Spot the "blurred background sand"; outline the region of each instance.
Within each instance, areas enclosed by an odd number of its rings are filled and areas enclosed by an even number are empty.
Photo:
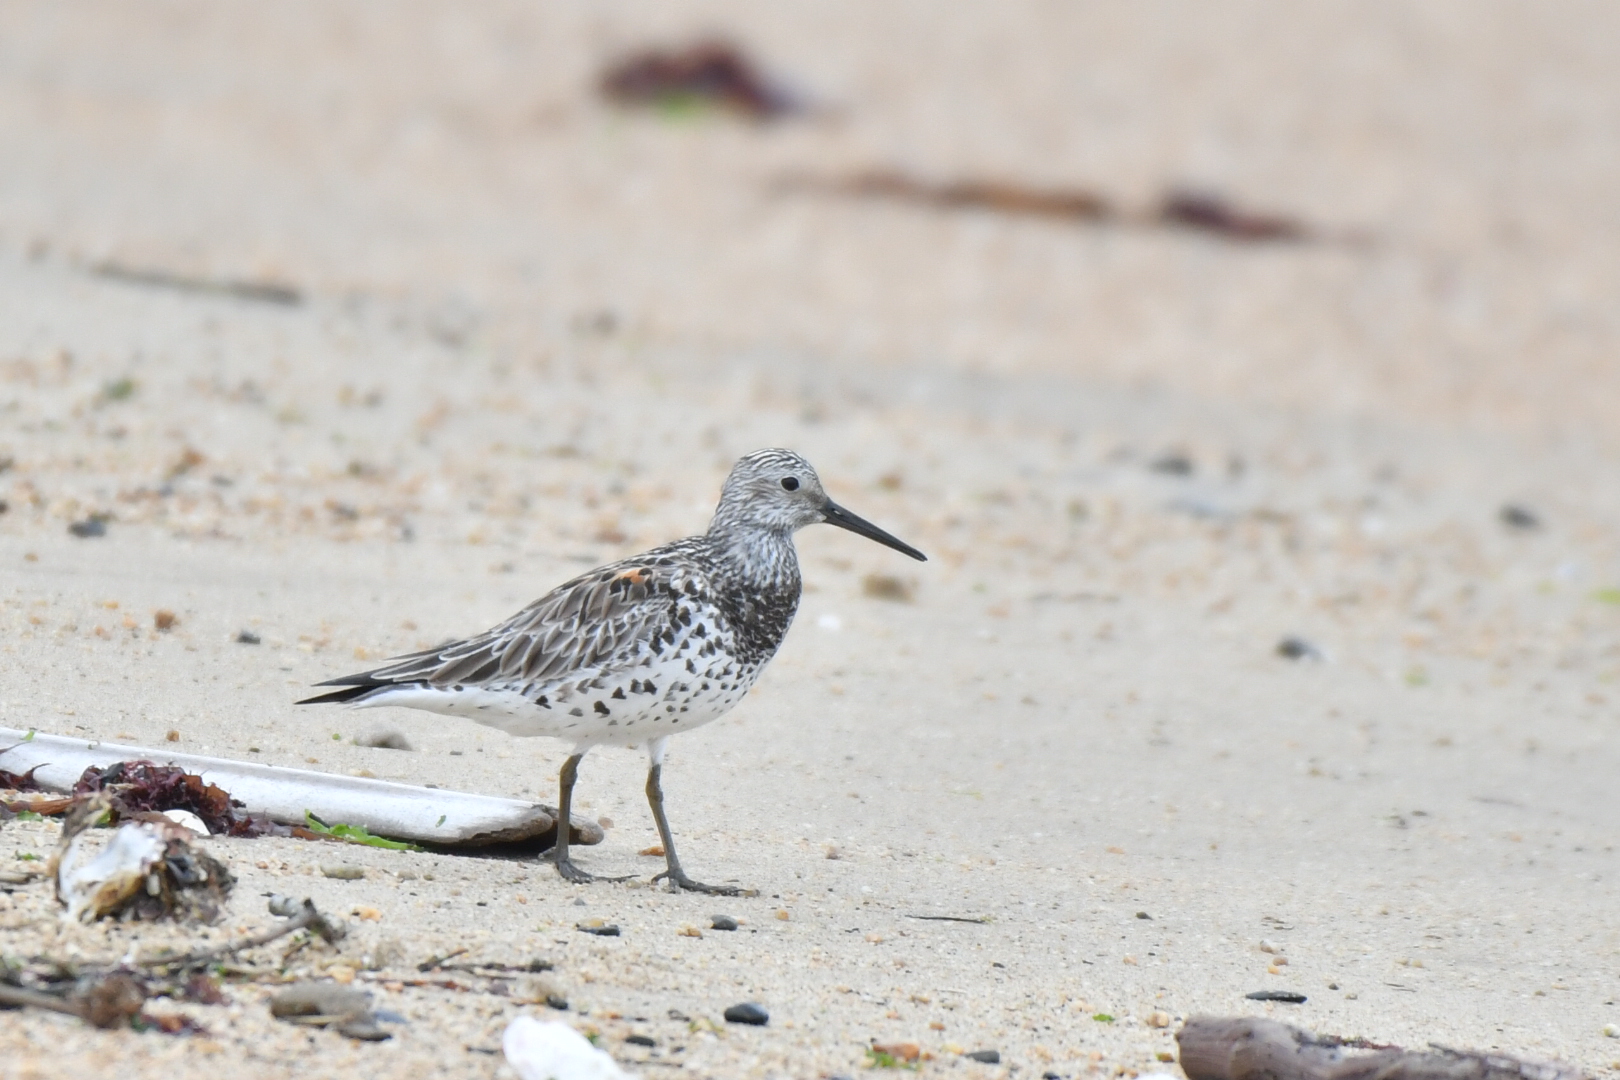
[[[925,567],[828,529],[801,535],[808,590],[798,624],[759,690],[728,719],[676,742],[666,777],[673,823],[695,876],[759,886],[762,898],[723,904],[620,885],[578,890],[527,864],[363,851],[364,883],[312,875],[327,853],[291,840],[225,844],[243,878],[230,926],[260,923],[259,892],[304,890],[335,910],[375,905],[355,952],[310,960],[318,973],[394,941],[400,971],[447,947],[556,959],[578,1025],[595,1025],[618,1056],[699,1075],[833,1075],[861,1068],[868,1043],[913,1040],[938,1056],[924,1071],[994,1074],[955,1052],[995,1046],[1018,1075],[1113,1075],[1154,1069],[1173,1041],[1149,1016],[1254,1010],[1342,1034],[1561,1055],[1597,1072],[1619,1060],[1613,842],[1620,657],[1620,363],[1620,15],[1599,4],[435,5],[8,4],[0,8],[0,627],[0,724],[182,748],[549,800],[564,750],[410,713],[293,710],[305,686],[383,656],[484,628],[580,569],[701,528],[736,455],[777,443],[810,455],[835,498],[933,555]],[[381,1048],[273,1024],[246,986],[229,1015],[198,1009],[212,1040],[83,1032],[67,1019],[6,1013],[6,1058],[46,1076],[120,1060],[133,1075],[217,1072],[221,1046],[267,1075],[506,1075],[488,1050],[521,1002],[416,989],[385,992],[411,1023]],[[809,107],[765,123],[702,107],[628,108],[603,101],[596,83],[617,56],[725,36]],[[1120,209],[1104,224],[867,197],[830,188],[872,170],[1092,193]],[[653,873],[637,755],[587,758],[582,796],[615,825],[583,861],[602,873]],[[39,886],[1,898],[5,952],[118,953],[127,930],[61,927]],[[1301,224],[1302,242],[1253,242],[1160,224],[1154,208],[1179,189]],[[772,1009],[763,1031],[689,1029],[739,999]],[[752,933],[681,938],[714,909],[743,915]],[[626,932],[612,941],[575,934],[576,898]],[[0,854],[50,843],[52,825],[11,825]],[[384,726],[407,734],[410,754],[353,745]],[[1255,1005],[1244,992],[1300,989],[1306,1006]],[[984,926],[909,920],[927,913],[992,917]],[[1289,634],[1319,655],[1279,656]]]

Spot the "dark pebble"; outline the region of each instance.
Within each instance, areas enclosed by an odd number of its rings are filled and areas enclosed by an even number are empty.
[[[1153,917],[1147,911],[1138,911],[1135,915],[1136,918],[1140,920],[1146,920],[1151,921]]]
[[[733,931],[737,930],[739,925],[736,919],[725,915],[713,915],[711,921],[711,928],[718,931]]]
[[[598,926],[590,926],[582,923],[576,925],[576,929],[597,936],[616,937],[621,935],[620,926],[613,924]]]
[[[1506,504],[1499,510],[1499,519],[1510,528],[1528,531],[1537,529],[1542,525],[1539,517],[1532,511],[1522,506],[1514,504]]]
[[[257,645],[261,643],[261,639],[259,635],[247,629],[242,629],[237,635],[235,641],[240,644]]]
[[[1177,453],[1170,453],[1160,457],[1152,462],[1149,467],[1152,471],[1175,476],[1190,476],[1194,470],[1193,462],[1186,455]]]
[[[769,1016],[767,1011],[759,1005],[751,1003],[744,1003],[728,1007],[724,1013],[724,1018],[727,1022],[753,1025],[758,1026],[768,1024]]]
[[[562,1011],[568,1011],[569,1007],[569,1003],[565,997],[555,994],[551,994],[546,997],[546,1005],[553,1010]]]
[[[409,751],[414,749],[404,734],[396,730],[385,730],[371,733],[356,739],[356,745],[364,747]]]
[[[1312,659],[1319,659],[1321,654],[1317,648],[1309,641],[1300,637],[1291,635],[1283,638],[1276,646],[1276,651],[1278,655],[1291,660]]]
[[[652,1037],[640,1034],[632,1034],[625,1037],[625,1043],[651,1048],[656,1046],[656,1040]]]
[[[1307,999],[1306,995],[1294,991],[1278,990],[1260,990],[1245,995],[1248,1000],[1266,1001],[1297,1004],[1305,1003]]]
[[[92,517],[82,521],[74,522],[69,525],[68,530],[73,536],[81,538],[100,538],[106,535],[106,524],[102,518]]]
[[[984,1049],[962,1055],[971,1060],[988,1064],[1000,1064],[1001,1058],[998,1050],[992,1049]]]

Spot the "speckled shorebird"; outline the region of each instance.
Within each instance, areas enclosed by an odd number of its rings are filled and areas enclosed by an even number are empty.
[[[736,887],[706,885],[687,877],[680,863],[663,807],[660,770],[670,736],[711,722],[730,710],[754,684],[782,641],[799,604],[802,582],[792,535],[805,525],[833,524],[925,562],[925,555],[829,500],[812,465],[791,451],[768,448],[745,456],[731,469],[708,532],[664,545],[570,580],[483,635],[393,659],[376,669],[319,683],[341,689],[299,702],[411,707],[469,719],[522,737],[549,736],[574,743],[559,775],[560,822],[568,822],[579,763],[592,746],[647,746],[650,762],[646,791],[668,867],[652,880],[667,879],[673,888],[736,895]],[[565,880],[592,881],[569,857],[569,829],[561,826],[551,857]]]

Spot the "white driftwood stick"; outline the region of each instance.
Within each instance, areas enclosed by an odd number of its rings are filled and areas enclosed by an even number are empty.
[[[20,774],[39,766],[33,777],[43,788],[68,792],[89,765],[101,768],[121,761],[148,760],[160,765],[175,765],[222,788],[252,812],[263,812],[278,823],[303,825],[306,810],[326,822],[363,826],[378,836],[436,844],[465,845],[529,839],[551,831],[556,822],[546,807],[517,800],[345,776],[38,733],[28,740],[25,731],[0,728],[1,768]],[[596,833],[573,842],[594,843],[602,838],[596,825],[575,821],[575,832]]]

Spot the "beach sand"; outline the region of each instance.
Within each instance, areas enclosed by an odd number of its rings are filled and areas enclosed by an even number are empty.
[[[0,894],[0,953],[84,960],[267,926],[264,894],[307,895],[354,926],[342,949],[306,948],[285,962],[290,975],[350,977],[405,1020],[379,1045],[271,1020],[267,984],[230,983],[227,1006],[154,1004],[195,1016],[207,1037],[105,1032],[37,1011],[0,1013],[4,1076],[505,1076],[499,1033],[521,1013],[569,1021],[642,1076],[840,1076],[865,1068],[870,1044],[918,1043],[925,1075],[1105,1077],[1162,1070],[1186,1015],[1256,1013],[1339,1034],[1560,1057],[1600,1075],[1620,1065],[1615,781],[1620,772],[1620,322],[1619,14],[1601,5],[558,5],[280,4],[273,7],[38,3],[0,9],[0,725],[554,802],[564,747],[412,711],[293,707],[312,683],[491,625],[580,570],[704,528],[727,468],[743,451],[782,444],[809,456],[835,499],[930,554],[925,565],[830,528],[799,535],[807,591],[795,627],[759,686],[729,717],[674,742],[663,780],[684,863],[695,877],[756,887],[757,898],[673,895],[656,888],[641,753],[601,750],[585,759],[576,811],[611,824],[581,865],[638,881],[573,887],[533,860],[392,852],[279,839],[207,841],[241,879],[220,927],[64,925],[43,881]],[[817,107],[770,125],[691,111],[637,114],[599,101],[595,74],[623,50],[721,31]],[[1123,209],[1115,225],[908,205],[783,183],[881,169],[1095,190]],[[1247,244],[1149,221],[1162,193],[1187,187],[1309,224],[1319,240]],[[467,959],[556,965],[499,993],[408,984],[423,961],[461,947]],[[51,821],[0,828],[0,862],[50,854]],[[725,1024],[723,1009],[748,1000],[770,1010],[766,1028]],[[410,752],[356,745],[381,730],[402,732]],[[1247,1001],[1259,989],[1301,991],[1301,1006]],[[322,876],[334,861],[365,868],[360,881]],[[575,930],[595,918],[623,928],[617,939]],[[226,281],[295,289],[241,296]],[[1278,655],[1292,634],[1318,655]],[[68,534],[100,515],[104,537]]]

